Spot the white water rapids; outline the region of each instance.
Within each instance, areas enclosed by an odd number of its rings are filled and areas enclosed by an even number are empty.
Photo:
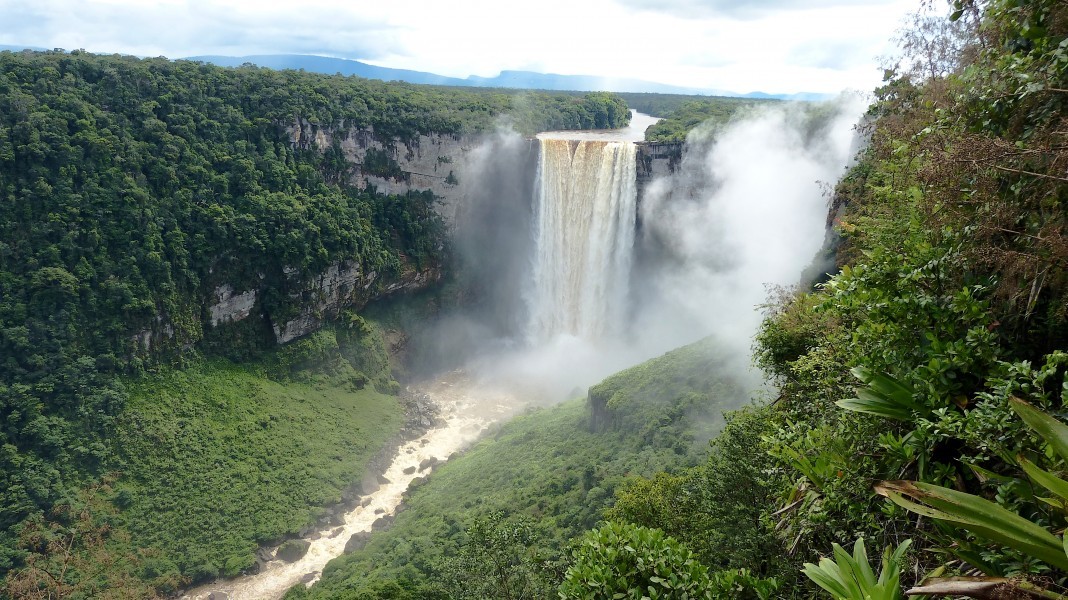
[[[429,460],[446,461],[453,453],[464,449],[479,437],[488,426],[513,414],[519,403],[510,393],[470,379],[461,372],[453,372],[438,380],[417,388],[414,392],[428,394],[439,407],[442,423],[427,431],[424,435],[401,446],[395,458],[383,475],[389,481],[374,492],[364,496],[362,504],[343,515],[343,525],[327,527],[305,538],[311,544],[303,558],[291,563],[275,560],[269,561],[259,573],[211,583],[189,590],[181,596],[181,600],[278,600],[292,586],[303,583],[310,586],[318,579],[327,562],[342,554],[346,544],[353,534],[371,531],[372,525],[378,518],[395,513],[405,491],[413,480],[429,474],[429,470],[419,468]]]

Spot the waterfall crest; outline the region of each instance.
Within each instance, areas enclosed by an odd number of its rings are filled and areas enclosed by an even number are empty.
[[[540,139],[538,172],[535,181],[534,237],[535,241],[531,288],[528,293],[530,316],[527,338],[536,343],[564,334],[594,342],[616,331],[625,312],[636,217],[635,144],[630,142],[553,139]]]

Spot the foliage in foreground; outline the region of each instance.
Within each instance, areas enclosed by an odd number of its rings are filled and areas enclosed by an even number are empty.
[[[856,540],[852,556],[837,544],[833,544],[834,560],[822,558],[818,564],[806,563],[804,567],[805,575],[827,592],[836,600],[903,600],[904,596],[899,584],[901,571],[904,566],[904,557],[912,540],[906,540],[894,550],[888,547],[884,550],[879,574],[877,578],[870,565],[863,539]]]
[[[777,526],[788,560],[818,555],[842,539],[862,538],[893,546],[910,536],[937,553],[916,553],[919,572],[949,563],[951,569],[1008,577],[1044,576],[1061,583],[1067,575],[1062,550],[1037,553],[1008,546],[990,547],[983,532],[912,519],[902,508],[879,497],[873,486],[881,480],[909,479],[918,483],[883,489],[891,494],[917,494],[945,508],[971,497],[1041,528],[1064,528],[1064,511],[1036,497],[1016,456],[1043,456],[1040,442],[1013,413],[1012,398],[1019,397],[1057,415],[1066,409],[1065,300],[1068,288],[1058,275],[1066,269],[1063,202],[1068,192],[1059,174],[1068,155],[1055,138],[1064,127],[1068,70],[1068,10],[1061,2],[993,1],[978,7],[962,2],[961,25],[971,45],[952,62],[926,73],[905,67],[893,73],[872,107],[872,144],[837,189],[840,272],[817,290],[796,293],[771,307],[757,341],[757,358],[781,387],[773,433],[765,439],[783,471],[778,499],[765,516]],[[950,43],[943,27],[918,32],[935,35],[927,49]],[[1064,468],[1056,455],[1046,454],[1043,470]]]
[[[560,588],[560,597],[569,600],[594,600],[599,598],[658,599],[712,598],[712,587],[707,568],[695,559],[692,552],[659,530],[626,524],[609,523],[584,535],[578,542],[573,561]]]

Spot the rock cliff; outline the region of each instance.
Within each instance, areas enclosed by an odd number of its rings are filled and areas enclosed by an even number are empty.
[[[372,185],[379,193],[403,195],[409,191],[432,191],[439,200],[438,211],[450,226],[455,224],[458,212],[473,183],[471,175],[475,168],[475,150],[484,139],[478,135],[469,136],[446,134],[423,135],[410,139],[382,139],[370,128],[364,129],[349,127],[342,123],[336,126],[325,126],[300,117],[285,127],[294,148],[325,150],[337,147],[341,150],[350,166],[347,182],[362,189]]]

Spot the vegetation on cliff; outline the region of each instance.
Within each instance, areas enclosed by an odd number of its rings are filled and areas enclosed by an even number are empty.
[[[685,142],[688,132],[699,125],[715,126],[726,123],[737,113],[759,105],[778,101],[772,100],[729,97],[644,93],[619,93],[630,109],[662,119],[645,130],[645,141],[666,142]]]
[[[834,548],[864,538],[872,548],[905,548],[913,538],[913,552],[890,561],[906,586],[928,572],[1013,578],[984,584],[1014,595],[1043,588],[1042,598],[1061,598],[1068,578],[1060,537],[1067,523],[1063,503],[1035,485],[1054,490],[1065,463],[1052,432],[1068,411],[1068,315],[1064,229],[1068,155],[1064,142],[1068,88],[1068,10],[1062,2],[997,0],[985,3],[957,2],[956,22],[922,17],[904,37],[907,55],[888,75],[870,111],[871,144],[835,191],[838,273],[813,290],[787,290],[770,302],[756,345],[756,359],[780,389],[774,404],[733,418],[707,467],[672,476],[660,475],[622,492],[609,518],[665,530],[714,566],[740,559],[754,574],[784,582],[776,597],[815,598],[820,588],[800,575],[805,562],[810,576],[830,585],[814,564]],[[733,496],[732,484],[749,486],[756,510]],[[1052,416],[1044,418],[1022,412],[1031,404]],[[1008,534],[1015,526],[1031,532],[1022,538]],[[963,589],[955,580],[942,589]],[[895,585],[885,597],[900,597]]]

